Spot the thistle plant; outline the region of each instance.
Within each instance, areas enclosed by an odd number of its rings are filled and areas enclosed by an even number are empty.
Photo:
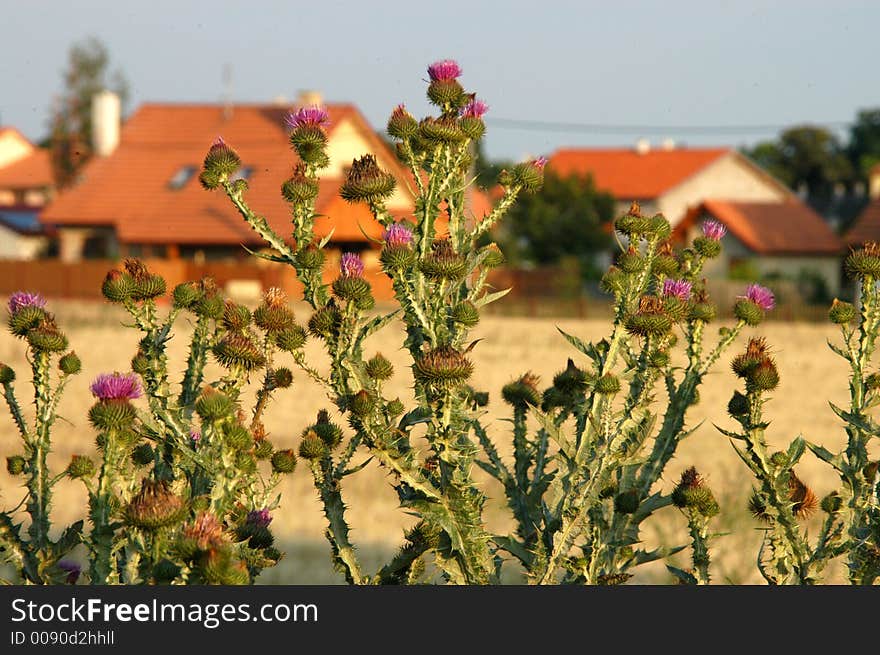
[[[615,229],[624,239],[617,261],[602,278],[603,288],[614,296],[615,316],[610,337],[589,344],[572,335],[562,334],[589,362],[583,369],[572,360],[542,392],[530,373],[504,387],[503,397],[513,408],[514,467],[504,464],[484,430],[478,431],[489,459],[479,464],[502,483],[517,525],[515,534],[495,538],[496,545],[521,561],[531,583],[619,584],[631,578],[633,567],[679,552],[684,546],[639,550],[641,524],[659,510],[677,503],[689,516],[696,573],[673,570],[684,582],[708,582],[707,520],[717,512],[714,503],[690,504],[681,499],[705,493],[682,494],[682,485],[703,489],[705,485],[696,473],[669,494],[656,488],[679,443],[698,428],[686,426],[686,411],[698,401],[698,388],[704,377],[746,325],[757,325],[773,305],[769,291],[753,285],[735,305],[736,325],[720,328],[717,342],[708,350],[704,344],[705,327],[716,315],[701,274],[706,259],[720,255],[724,227],[709,221],[693,244],[676,255],[667,240],[672,229],[663,215],[644,216],[635,202],[628,213],[616,220]],[[675,365],[672,351],[679,333],[685,338],[685,365]],[[668,399],[662,415],[654,410],[655,389],[662,382]],[[534,436],[529,435],[529,416],[540,426]]]

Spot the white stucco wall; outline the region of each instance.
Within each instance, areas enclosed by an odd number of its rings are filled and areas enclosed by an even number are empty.
[[[742,201],[771,202],[781,202],[790,195],[785,190],[757,171],[743,159],[734,153],[728,153],[657,199],[659,209],[673,225],[677,224],[684,216],[689,206],[695,205],[706,199],[720,199]]]
[[[0,168],[8,165],[32,153],[34,149],[33,145],[16,132],[12,130],[7,130],[0,133]]]
[[[26,260],[33,259],[40,255],[45,249],[47,245],[47,241],[46,237],[40,236],[32,236],[22,235],[8,228],[4,225],[0,225],[0,259],[5,259]]]

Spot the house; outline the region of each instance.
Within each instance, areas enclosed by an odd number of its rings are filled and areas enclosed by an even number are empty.
[[[849,229],[843,234],[843,240],[848,247],[856,248],[868,241],[880,242],[880,164],[876,164],[869,172],[868,192],[869,202],[853,222]]]
[[[707,277],[727,278],[737,266],[746,266],[762,278],[774,277],[793,280],[809,277],[821,279],[828,294],[837,295],[841,288],[840,269],[841,257],[845,248],[842,241],[816,212],[795,197],[782,202],[754,202],[707,199],[690,208],[673,230],[672,241],[691,243],[700,232],[702,222],[709,219],[721,222],[728,230],[722,241],[723,251],[718,258],[705,262],[704,271]]]
[[[35,146],[16,129],[9,127],[0,127],[0,259],[33,259],[45,253],[50,246],[50,235],[38,220],[38,214],[51,200],[54,194],[54,182],[49,154],[47,150]]]
[[[289,177],[297,158],[289,143],[284,118],[292,108],[289,104],[199,104],[145,103],[119,128],[118,100],[114,109],[112,98],[106,111],[92,111],[98,123],[94,132],[105,141],[83,170],[81,178],[40,215],[43,222],[57,227],[61,260],[71,262],[86,258],[129,256],[217,260],[248,258],[247,250],[266,246],[221,191],[204,191],[198,179],[202,161],[211,143],[220,136],[238,152],[244,164],[238,174],[248,180],[247,201],[254,211],[266,217],[273,229],[283,236],[291,235],[290,209],[280,192],[282,182]],[[397,177],[398,186],[385,205],[395,217],[413,213],[408,171],[399,164],[395,155],[353,104],[325,104],[330,118],[327,150],[331,164],[321,172],[321,186],[316,202],[316,234],[321,238],[333,232],[331,246],[362,251],[370,245],[368,237],[378,238],[383,231],[364,204],[348,204],[337,194],[353,159],[369,152],[375,155],[380,166]],[[313,94],[299,104],[323,104]]]
[[[635,148],[600,149],[596,148],[567,148],[558,150],[549,157],[548,168],[561,176],[578,175],[591,175],[597,188],[612,194],[617,201],[619,214],[625,213],[633,200],[639,202],[644,213],[661,213],[674,225],[683,218],[688,208],[707,198],[723,198],[737,201],[760,202],[783,202],[795,196],[789,189],[739,152],[729,148],[684,148],[666,141],[660,149],[653,148],[645,141],[640,141]]]

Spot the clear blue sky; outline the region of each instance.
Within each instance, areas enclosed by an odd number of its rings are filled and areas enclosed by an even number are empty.
[[[0,0],[0,123],[17,127],[35,141],[45,135],[51,97],[59,92],[68,49],[72,42],[94,34],[107,44],[113,64],[124,72],[132,88],[129,111],[145,101],[218,101],[222,96],[222,68],[231,63],[235,101],[261,102],[309,88],[320,89],[328,101],[354,101],[379,130],[392,107],[403,100],[414,113],[426,112],[424,67],[438,58],[456,58],[464,70],[463,83],[490,103],[490,117],[572,123],[643,125],[768,125],[851,120],[859,108],[880,106],[880,85],[875,71],[880,59],[880,2],[835,0],[607,2],[520,1],[482,2],[452,0],[424,2],[250,1],[54,2]],[[630,145],[641,135],[511,129],[491,122],[485,144],[490,157],[511,157],[547,153],[563,145]],[[666,136],[690,144],[744,144],[773,133],[693,135],[670,131],[643,135],[658,141]]]

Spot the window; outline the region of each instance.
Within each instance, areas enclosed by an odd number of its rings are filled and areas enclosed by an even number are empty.
[[[194,175],[197,169],[197,167],[193,165],[187,165],[180,168],[168,182],[168,187],[174,190],[178,190],[184,187]]]
[[[248,181],[253,172],[253,166],[243,166],[228,178],[229,182],[233,182],[240,179]]]

